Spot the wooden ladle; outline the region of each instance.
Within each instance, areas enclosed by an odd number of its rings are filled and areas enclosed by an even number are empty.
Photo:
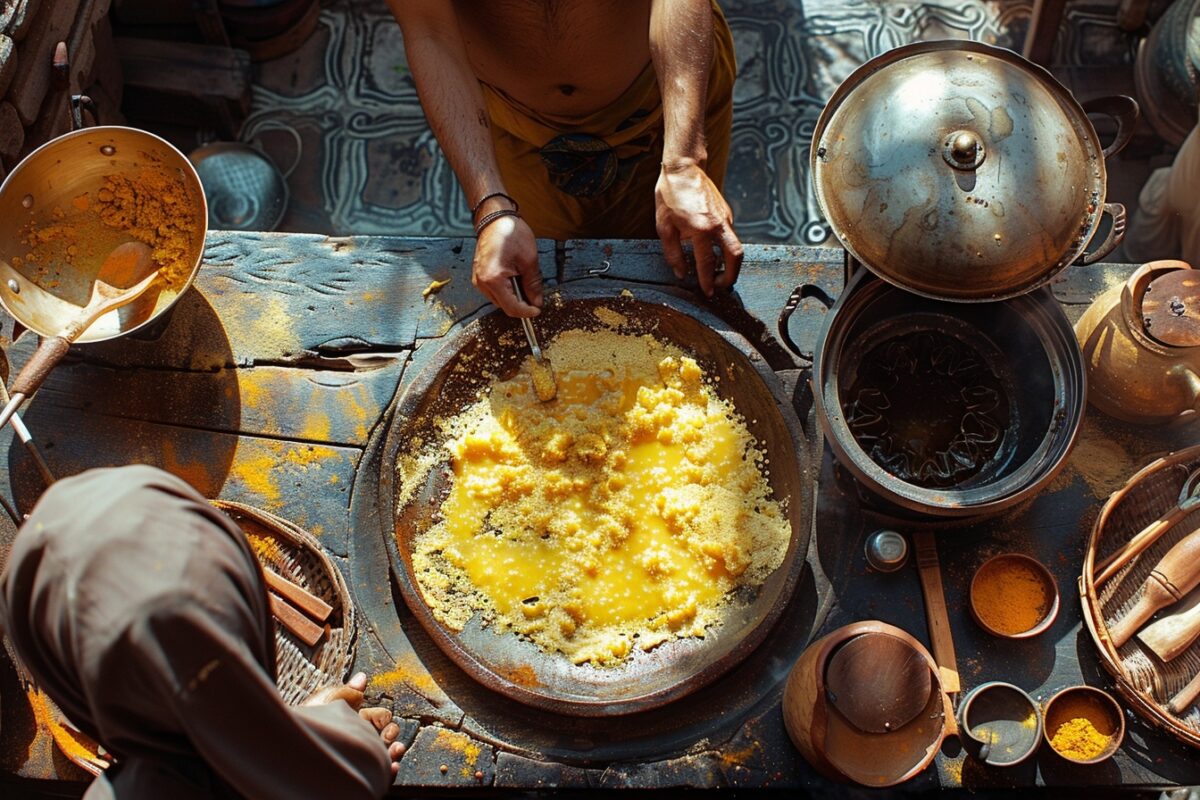
[[[1098,564],[1095,570],[1095,584],[1097,588],[1108,580],[1129,562],[1147,549],[1162,535],[1200,506],[1200,469],[1192,471],[1187,477],[1181,489],[1178,504],[1137,534],[1122,548]]]
[[[113,275],[144,274],[152,254],[148,246],[140,242],[128,242],[115,248],[105,260],[94,283],[89,302],[64,324],[57,335],[42,340],[32,357],[14,380],[10,400],[0,412],[0,428],[7,424],[29,395],[37,390],[50,372],[65,355],[71,345],[101,316],[130,303],[147,291],[160,275],[156,269],[131,287],[122,289],[109,283]]]

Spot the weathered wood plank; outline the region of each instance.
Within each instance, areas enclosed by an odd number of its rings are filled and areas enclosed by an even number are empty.
[[[184,479],[206,497],[233,500],[270,510],[315,534],[333,554],[346,556],[349,532],[348,499],[361,451],[357,449],[233,435],[192,428],[132,421],[81,411],[64,412],[48,404],[30,406],[27,420],[53,471],[61,478],[92,468],[137,463],[153,464]],[[27,513],[44,488],[23,448],[13,447],[10,433],[4,433],[8,458],[0,466],[0,486],[12,485],[18,509]]]
[[[195,284],[162,319],[129,336],[76,348],[87,360],[115,365],[213,371],[224,367],[296,363],[315,354],[327,357],[392,352],[412,347],[418,337],[441,336],[453,323],[484,305],[485,301],[469,282],[474,240],[422,238],[334,238],[315,235],[215,231],[208,234],[203,264]],[[554,242],[539,242],[543,275],[549,281],[555,277]],[[450,278],[452,282],[426,298],[421,294],[433,281]]]
[[[380,368],[342,371],[279,367],[224,369],[213,372],[182,372],[170,370],[113,367],[77,362],[59,365],[32,402],[71,412],[84,411],[103,416],[212,430],[227,433],[285,439],[301,442],[363,447],[394,394],[409,354],[408,350],[382,361]]]

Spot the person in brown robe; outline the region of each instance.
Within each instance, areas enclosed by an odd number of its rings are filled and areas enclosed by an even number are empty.
[[[113,753],[117,763],[92,783],[85,798],[378,798],[386,792],[402,749],[389,711],[351,708],[362,702],[365,675],[324,693],[316,705],[289,708],[276,690],[273,627],[260,568],[240,528],[180,479],[148,465],[92,470],[57,483],[45,493],[17,535],[0,586],[3,619],[14,648],[27,669],[73,723]]]

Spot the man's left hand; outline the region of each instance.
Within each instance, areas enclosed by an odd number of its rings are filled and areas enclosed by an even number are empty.
[[[691,239],[698,284],[705,295],[711,297],[716,289],[727,289],[736,281],[743,257],[743,246],[733,230],[731,210],[718,189],[697,162],[686,162],[679,164],[664,164],[655,188],[656,210],[656,229],[663,246],[664,255],[677,278],[683,279],[688,271],[688,263],[683,252],[682,241]],[[717,275],[713,246],[720,246],[725,269]]]

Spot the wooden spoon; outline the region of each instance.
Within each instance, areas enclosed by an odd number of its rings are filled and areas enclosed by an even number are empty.
[[[1164,616],[1138,633],[1137,638],[1165,662],[1173,660],[1187,650],[1193,641],[1200,636],[1200,591],[1193,591],[1175,612]]]
[[[153,271],[132,287],[121,289],[110,284],[98,277],[93,286],[89,303],[64,324],[57,335],[43,339],[35,352],[13,382],[11,398],[0,414],[0,430],[8,423],[27,397],[37,390],[53,368],[66,354],[71,344],[81,336],[101,316],[128,304],[146,292],[158,278],[158,271]],[[100,270],[100,275],[124,275],[129,271],[145,269],[143,262],[150,260],[151,252],[148,246],[139,242],[129,242],[116,247],[106,259]]]
[[[1196,529],[1176,543],[1156,565],[1145,581],[1144,593],[1133,607],[1108,630],[1114,649],[1123,646],[1155,612],[1176,602],[1200,584],[1200,529]]]
[[[1200,468],[1188,474],[1182,487],[1177,505],[1130,539],[1125,546],[1098,564],[1094,572],[1096,576],[1094,582],[1097,588],[1108,580],[1130,561],[1150,547],[1162,535],[1200,506]]]

